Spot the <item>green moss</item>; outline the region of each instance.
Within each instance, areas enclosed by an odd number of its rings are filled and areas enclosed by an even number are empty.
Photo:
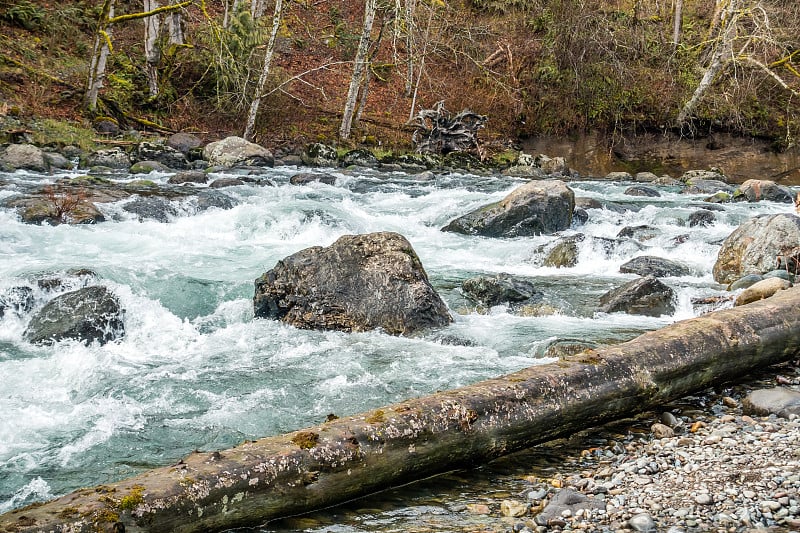
[[[314,447],[317,445],[319,438],[319,434],[309,431],[301,431],[296,434],[291,438],[292,442],[298,446],[303,449],[309,449]]]
[[[51,145],[52,146],[60,146],[73,145],[85,151],[90,151],[96,149],[97,145],[94,141],[95,134],[93,130],[78,123],[45,118],[38,121],[34,124],[32,128],[34,132],[32,135],[34,144],[41,146]]]
[[[129,183],[128,185],[132,187],[156,187],[157,185],[156,183],[150,180],[147,180],[142,179],[138,180],[135,180]]]
[[[120,500],[118,506],[120,510],[129,510],[133,509],[144,501],[143,495],[144,487],[140,485],[135,485],[126,496],[123,496]]]

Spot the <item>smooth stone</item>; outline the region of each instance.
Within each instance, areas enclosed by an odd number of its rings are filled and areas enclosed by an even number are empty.
[[[642,513],[632,516],[628,521],[628,526],[635,531],[644,532],[652,532],[656,531],[656,524],[653,518],[648,513]]]

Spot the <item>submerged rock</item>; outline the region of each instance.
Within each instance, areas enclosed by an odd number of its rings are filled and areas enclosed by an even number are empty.
[[[171,217],[177,216],[178,212],[169,200],[159,197],[140,197],[134,199],[123,206],[124,211],[137,215],[139,221],[147,220],[149,219],[164,223],[169,222]]]
[[[542,263],[545,267],[564,268],[570,268],[577,265],[579,256],[579,250],[578,243],[585,240],[585,234],[576,234],[558,239],[553,245],[549,246],[549,251],[547,251],[548,246],[542,247],[539,251],[547,253]]]
[[[289,183],[295,185],[303,185],[315,182],[318,182],[329,185],[335,185],[336,177],[326,173],[320,173],[307,172],[296,174],[290,177]]]
[[[691,274],[691,269],[685,265],[676,261],[653,256],[638,256],[621,265],[619,269],[620,273],[633,273],[642,276],[653,276],[657,278],[666,277],[686,276]]]
[[[480,208],[454,220],[441,230],[471,235],[478,235],[490,237],[511,237],[549,234],[570,228],[575,204],[574,193],[565,183],[556,180],[530,182],[516,189],[500,201]]]
[[[672,289],[654,277],[648,276],[636,279],[606,293],[600,299],[600,311],[608,313],[623,312],[630,314],[653,316],[671,315],[675,310],[675,294]]]
[[[315,247],[304,249],[280,261],[270,270],[255,281],[254,310],[256,317],[273,318],[301,328],[349,331],[361,331],[380,328],[391,334],[409,334],[421,329],[445,325],[453,321],[446,306],[430,284],[420,261],[409,242],[401,235],[390,231],[368,234],[343,236],[327,248]]]
[[[763,215],[754,217],[745,222],[724,240],[713,268],[714,280],[720,283],[729,283],[747,274],[762,274],[778,268],[786,269],[794,275],[800,268],[800,217],[794,214],[782,213],[774,215]]]
[[[661,195],[657,190],[651,187],[640,185],[636,185],[630,187],[624,191],[625,195],[633,196],[646,197],[660,197]]]
[[[711,225],[716,219],[716,215],[712,211],[705,209],[701,209],[690,214],[688,221],[690,227],[698,227],[696,226],[705,227]]]
[[[536,303],[542,299],[542,293],[536,289],[534,282],[502,273],[495,276],[478,276],[465,280],[462,284],[462,290],[467,297],[477,303],[489,307],[503,304]]]
[[[24,333],[24,338],[33,344],[50,344],[65,339],[74,339],[88,343],[96,341],[103,344],[120,337],[124,334],[123,312],[118,300],[105,286],[91,286],[61,295],[48,302],[33,318]]]
[[[33,308],[34,303],[33,288],[26,286],[17,286],[9,289],[0,294],[0,319],[7,313],[13,313],[19,315],[27,313]]]

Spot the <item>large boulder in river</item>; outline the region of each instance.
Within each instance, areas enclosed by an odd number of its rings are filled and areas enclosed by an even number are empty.
[[[338,166],[338,154],[335,148],[321,143],[313,143],[305,147],[301,155],[301,159],[304,164],[308,166],[319,167],[334,167]]]
[[[115,148],[98,150],[91,153],[87,158],[87,163],[89,167],[106,167],[119,170],[127,170],[131,164],[131,159],[127,153],[121,148],[117,147]]]
[[[762,274],[778,268],[788,268],[792,273],[796,273],[800,256],[800,217],[787,213],[772,215],[762,215],[754,217],[745,222],[724,240],[713,268],[713,277],[717,282],[727,284],[747,274]]]
[[[161,142],[140,142],[137,148],[137,159],[140,161],[155,161],[169,168],[179,170],[188,169],[189,163],[185,155],[179,150]]]
[[[231,167],[239,165],[274,166],[274,158],[271,152],[267,149],[257,144],[248,141],[243,138],[235,136],[231,136],[224,139],[210,143],[203,148],[203,157],[211,165],[216,166]]]
[[[652,256],[638,256],[621,265],[619,269],[620,273],[631,273],[643,276],[654,276],[655,278],[691,275],[691,269],[687,266],[679,262],[663,258]]]
[[[34,344],[48,344],[65,339],[74,339],[89,343],[96,341],[102,344],[120,337],[124,333],[123,311],[118,300],[105,286],[91,286],[60,295],[49,302],[34,316],[24,333],[25,339]]]
[[[769,277],[755,283],[742,291],[735,300],[734,306],[738,306],[743,305],[768,298],[772,296],[779,291],[792,287],[792,283],[785,279],[778,277]]]
[[[741,184],[733,193],[733,201],[740,201],[754,202],[763,201],[772,201],[782,203],[794,203],[794,196],[791,190],[786,187],[781,186],[773,181],[765,180],[750,179]]]
[[[256,317],[275,318],[299,328],[350,331],[361,331],[380,328],[391,334],[409,334],[421,329],[445,325],[453,321],[446,306],[430,284],[420,261],[409,242],[403,236],[393,232],[379,232],[368,234],[343,236],[327,248],[315,247],[304,249],[282,260],[255,281],[254,311]]]
[[[24,169],[38,171],[43,171],[47,170],[48,166],[44,153],[41,149],[32,144],[10,144],[0,155],[0,163],[5,166],[11,169]]]
[[[675,310],[675,294],[672,289],[652,276],[647,276],[636,279],[606,293],[600,299],[600,310],[607,313],[620,312],[631,314],[651,316],[671,315]]]
[[[570,228],[575,204],[574,192],[560,180],[532,181],[516,189],[500,201],[480,208],[454,220],[441,230],[471,235],[478,235],[492,237],[511,237],[550,234]]]

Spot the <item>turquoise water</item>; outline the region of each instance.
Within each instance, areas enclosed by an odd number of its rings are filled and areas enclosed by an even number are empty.
[[[690,298],[724,293],[710,276],[721,241],[745,219],[756,214],[790,211],[792,206],[768,203],[728,205],[710,228],[688,228],[687,220],[701,196],[687,196],[663,187],[661,199],[624,196],[628,184],[571,182],[576,195],[623,202],[637,209],[623,213],[593,208],[587,225],[564,232],[614,238],[622,227],[648,224],[658,228],[658,236],[637,246],[621,242],[609,252],[585,239],[575,268],[541,268],[536,248],[557,237],[494,239],[463,236],[439,231],[450,219],[501,197],[524,182],[508,178],[449,175],[425,183],[403,174],[338,172],[336,185],[289,186],[293,168],[276,168],[264,173],[276,186],[241,186],[223,190],[238,202],[234,209],[196,212],[190,199],[168,223],[140,221],[117,204],[101,206],[110,221],[92,226],[35,226],[21,224],[13,212],[0,209],[0,291],[19,285],[34,287],[37,308],[55,295],[38,289],[34,280],[76,268],[91,268],[120,300],[125,310],[125,338],[102,346],[65,341],[49,347],[32,346],[21,338],[31,313],[0,318],[0,512],[174,462],[191,451],[220,449],[251,439],[323,422],[330,412],[342,416],[435,391],[461,386],[544,362],[539,355],[550,341],[563,337],[614,343],[694,314]],[[432,282],[454,314],[453,325],[410,338],[391,337],[380,332],[354,333],[301,331],[274,321],[252,318],[253,281],[282,258],[305,247],[330,244],[343,234],[396,230],[411,241]],[[676,315],[654,318],[594,313],[600,295],[634,277],[617,273],[620,264],[642,253],[683,261],[693,275],[663,280],[678,291]],[[532,277],[559,313],[538,317],[518,317],[502,306],[476,313],[458,287],[468,277],[502,272]],[[15,194],[28,184],[68,177],[19,173],[1,175],[10,184],[0,191],[0,198]],[[151,174],[148,179],[164,183],[170,174]],[[689,233],[689,241],[676,245],[675,237]],[[78,278],[62,292],[86,282]]]

